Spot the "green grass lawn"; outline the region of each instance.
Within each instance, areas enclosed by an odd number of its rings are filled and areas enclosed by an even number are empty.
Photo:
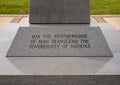
[[[120,14],[120,0],[91,0],[90,3],[91,10],[91,14]],[[0,0],[0,14],[28,14],[29,12],[29,0]]]
[[[91,14],[120,14],[120,0],[91,0],[90,5],[91,3]]]
[[[28,14],[29,8],[29,0],[0,0],[0,14]]]

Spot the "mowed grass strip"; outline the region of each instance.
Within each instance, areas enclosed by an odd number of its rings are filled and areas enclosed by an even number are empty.
[[[91,14],[95,14],[93,15],[98,14],[120,14],[120,0],[90,0],[90,8]],[[27,0],[0,0],[0,14],[28,14],[29,12],[29,2],[31,1]]]
[[[120,0],[91,0],[90,5],[91,10],[91,14],[120,14]]]
[[[0,14],[28,14],[29,10],[29,0],[0,0]]]

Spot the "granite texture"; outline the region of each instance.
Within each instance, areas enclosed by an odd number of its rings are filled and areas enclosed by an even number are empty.
[[[23,75],[25,76],[0,76],[0,85],[119,85],[120,81],[118,80],[120,80],[120,76],[102,76],[96,75],[98,76],[93,75],[95,76],[91,75],[92,76],[88,75],[77,75],[79,76],[75,75],[77,76],[71,75],[67,76],[63,75],[65,76],[48,76],[50,75],[46,76],[42,75],[36,76],[27,76]]]
[[[79,25],[55,25],[57,26],[51,25],[42,25],[38,27],[22,27],[19,29],[17,34],[8,52],[7,57],[111,57],[112,55],[112,54],[102,33],[99,27],[91,27]],[[78,38],[79,37],[72,37],[58,36],[59,35],[72,35],[74,36],[79,35],[81,36],[86,35],[86,38],[82,37]],[[62,40],[69,40],[67,41],[59,42]],[[85,40],[84,43],[82,43],[83,41],[81,40]],[[56,37],[54,36],[57,35]],[[45,41],[40,41],[43,40]]]
[[[7,52],[10,46],[11,42],[15,36],[18,29],[21,24],[12,23],[11,25],[11,23],[7,25],[2,29],[0,31],[1,36],[0,37],[0,58],[1,62],[0,67],[0,75],[120,75],[120,50],[114,51],[113,51],[114,57],[68,57],[70,58],[66,57],[6,57]],[[115,49],[118,48],[120,48],[120,43],[118,43],[119,41],[120,36],[118,32],[114,27],[110,26],[110,24],[105,24],[107,25],[100,24],[102,29],[103,29],[102,31],[107,41],[109,46],[111,47],[111,51]],[[28,23],[27,20],[25,24],[28,26]],[[111,36],[109,33],[109,32],[113,34]],[[116,40],[111,40],[111,38]],[[116,31],[117,32],[112,32],[112,31]],[[117,44],[117,45],[115,44],[116,42]]]
[[[90,16],[89,9],[90,11],[89,4],[89,0],[31,0],[30,3],[30,18],[29,22],[32,23],[90,23]]]

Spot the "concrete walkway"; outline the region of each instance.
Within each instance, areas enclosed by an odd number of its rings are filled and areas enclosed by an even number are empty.
[[[24,22],[28,15],[0,15],[0,29],[9,23],[19,23]]]
[[[97,23],[108,23],[112,25],[116,30],[120,31],[120,15],[92,15],[92,16]],[[28,15],[0,15],[0,29],[6,25],[6,24],[11,23],[17,23],[24,22]]]
[[[96,21],[98,23],[107,23],[113,26],[113,28],[114,28],[119,31],[120,31],[120,15],[92,15],[92,16]]]

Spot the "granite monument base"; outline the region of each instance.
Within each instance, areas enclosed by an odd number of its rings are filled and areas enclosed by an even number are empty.
[[[120,81],[120,76],[101,76],[95,75],[97,76],[93,75],[95,76],[91,75],[76,75],[78,76],[71,75],[67,76],[69,75],[59,76],[61,75],[57,76],[47,76],[41,75],[37,76],[33,75],[35,76],[31,75],[29,76],[23,75],[25,76],[0,76],[0,84],[3,85],[118,85],[120,83],[119,79]]]
[[[75,24],[77,25],[57,24],[59,25],[49,24],[48,25],[42,24],[44,25],[40,25],[37,27],[20,27],[16,36],[7,54],[7,57],[111,57],[112,55],[112,54],[102,33],[102,32],[99,27],[90,27],[87,25],[81,25]]]

